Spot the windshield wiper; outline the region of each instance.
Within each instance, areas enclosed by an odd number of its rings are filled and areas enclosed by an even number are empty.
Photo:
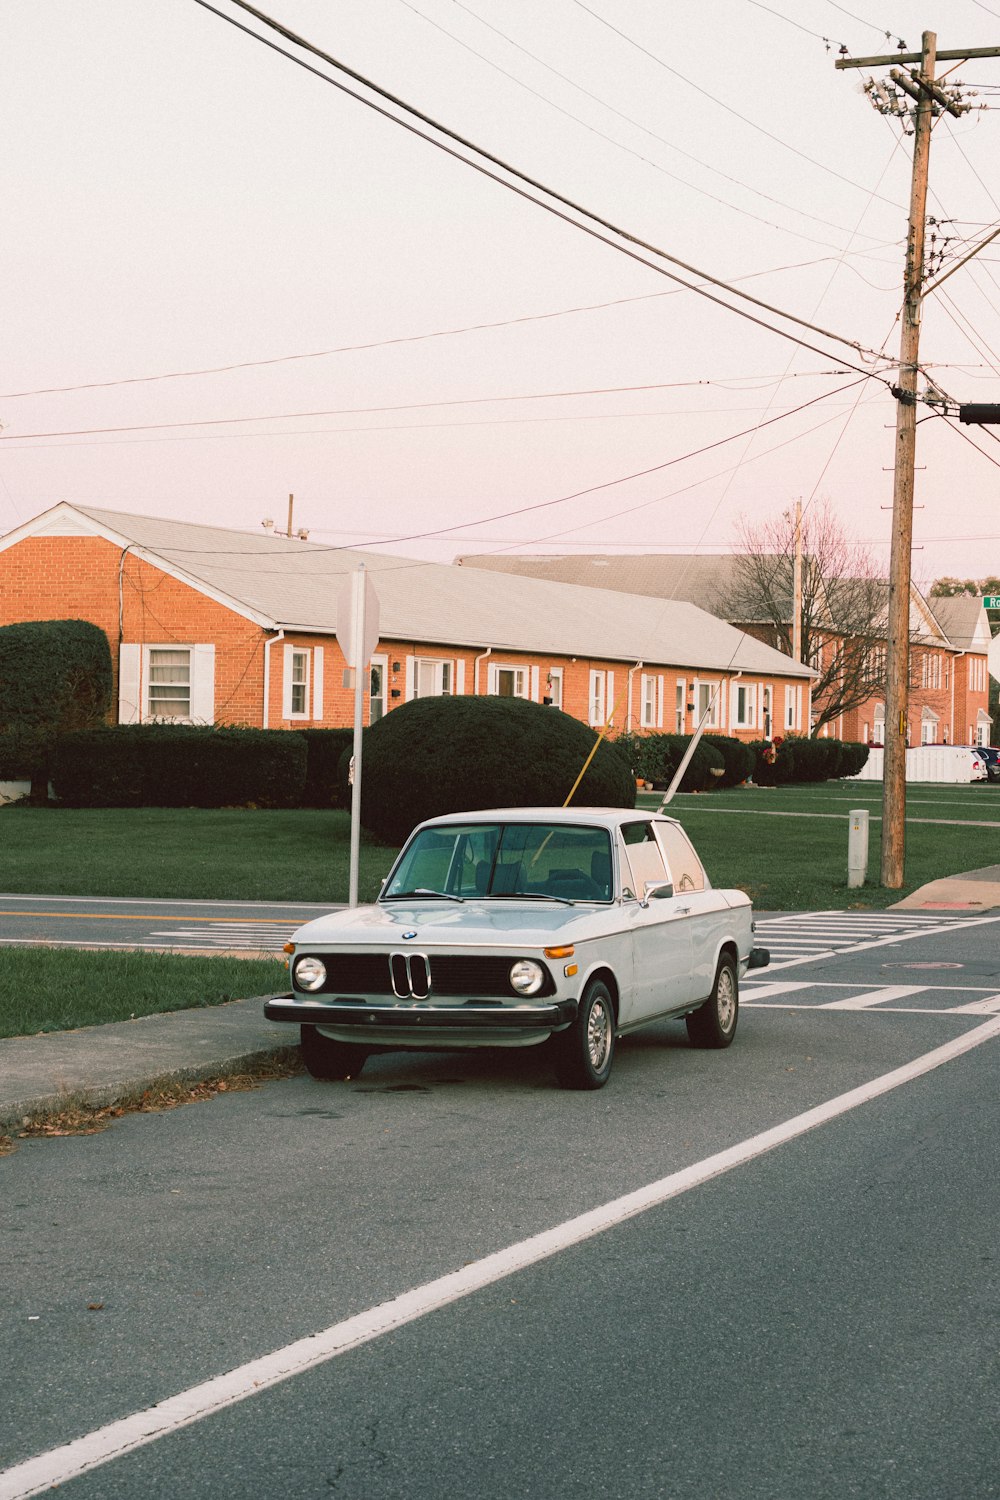
[[[412,890],[401,892],[396,892],[382,896],[382,901],[409,899],[417,897],[427,899],[442,899],[454,902],[464,903],[465,898],[453,894],[436,891],[426,888],[416,888]]]
[[[570,906],[577,904],[575,900],[549,893],[537,892],[506,892],[502,893],[490,892],[487,899],[532,901],[537,900],[553,902]]]

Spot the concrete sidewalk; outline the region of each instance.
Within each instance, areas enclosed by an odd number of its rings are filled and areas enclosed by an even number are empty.
[[[267,1021],[263,1015],[263,996],[213,1007],[162,1014],[104,1026],[0,1041],[0,1134],[15,1128],[25,1116],[63,1107],[72,1102],[106,1104],[136,1094],[162,1081],[190,1081],[238,1072],[273,1055],[292,1055],[299,1039],[295,1028]],[[888,909],[895,910],[978,914],[1000,908],[1000,865],[931,882]]]

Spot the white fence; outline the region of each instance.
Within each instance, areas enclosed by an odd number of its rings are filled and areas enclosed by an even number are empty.
[[[906,780],[916,782],[966,783],[972,781],[973,765],[973,753],[969,748],[941,745],[910,747],[906,752]],[[845,779],[879,781],[883,779],[884,751],[882,747],[870,747],[868,760],[862,770],[854,776]]]

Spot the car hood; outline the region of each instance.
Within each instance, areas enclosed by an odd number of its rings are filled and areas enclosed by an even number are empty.
[[[367,906],[339,911],[310,921],[291,935],[297,948],[328,944],[381,947],[406,942],[452,946],[492,946],[508,944],[516,935],[519,944],[543,946],[572,941],[598,927],[604,929],[608,917],[616,911],[615,906],[567,905],[503,899],[499,900],[468,900],[461,904],[428,900]]]

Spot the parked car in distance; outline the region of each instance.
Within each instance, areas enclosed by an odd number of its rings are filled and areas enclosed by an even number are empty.
[[[658,1019],[684,1017],[692,1045],[713,1048],[729,1047],[737,1030],[740,976],[769,962],[766,950],[755,947],[751,903],[744,891],[715,889],[678,821],[636,809],[507,808],[443,816],[418,825],[407,841],[374,904],[331,913],[299,927],[287,946],[292,990],[267,1000],[264,1014],[273,1021],[299,1024],[306,1067],[316,1079],[355,1077],[371,1052],[545,1046],[558,1081],[568,1088],[599,1089],[609,1078],[617,1037]]]
[[[972,761],[972,773],[970,777],[970,781],[1000,780],[1000,750],[989,747],[974,745],[958,745],[951,748],[968,751]]]

